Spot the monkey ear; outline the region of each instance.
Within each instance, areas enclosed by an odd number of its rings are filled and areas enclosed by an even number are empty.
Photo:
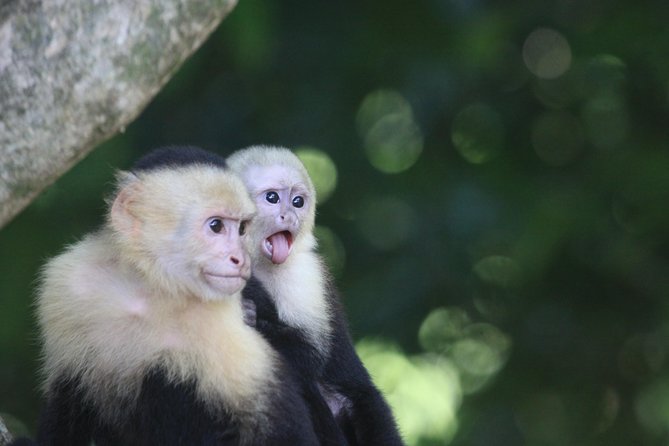
[[[116,231],[132,237],[138,233],[140,229],[140,222],[135,208],[139,200],[140,193],[142,189],[141,180],[135,175],[129,172],[121,172],[117,175],[119,187],[118,191],[112,202],[110,209],[110,220],[112,228]]]

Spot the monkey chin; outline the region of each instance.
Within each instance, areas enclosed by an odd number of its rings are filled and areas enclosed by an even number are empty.
[[[241,291],[245,287],[248,277],[241,275],[222,275],[213,273],[203,272],[203,276],[206,282],[216,293],[206,293],[209,295],[207,300],[219,300],[237,293]],[[213,299],[209,296],[214,295]]]

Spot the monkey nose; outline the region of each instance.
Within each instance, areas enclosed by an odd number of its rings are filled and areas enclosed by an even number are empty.
[[[245,265],[248,262],[244,253],[240,248],[229,253],[227,260],[232,268],[237,269],[242,269]]]
[[[279,217],[280,223],[285,224],[289,224],[287,225],[293,226],[295,225],[297,220],[296,216],[292,213],[287,213],[283,214],[280,214]]]

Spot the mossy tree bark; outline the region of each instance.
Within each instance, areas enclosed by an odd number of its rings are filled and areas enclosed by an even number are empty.
[[[10,443],[13,439],[6,426],[1,416],[0,418],[0,446],[4,446]]]
[[[196,50],[236,4],[236,0],[7,0],[0,5],[0,228],[27,205],[47,186],[58,178],[96,146],[116,133],[132,121],[170,78],[186,58]]]

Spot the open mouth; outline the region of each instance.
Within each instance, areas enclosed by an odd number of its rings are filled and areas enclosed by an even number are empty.
[[[281,231],[270,236],[264,240],[264,247],[265,253],[271,260],[275,264],[280,264],[284,262],[289,255],[293,241],[293,235],[288,231]]]

